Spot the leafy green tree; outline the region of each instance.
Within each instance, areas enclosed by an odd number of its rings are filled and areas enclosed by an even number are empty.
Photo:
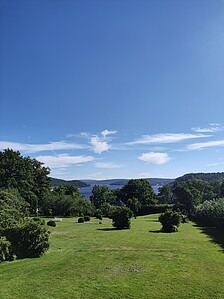
[[[128,200],[134,198],[138,200],[142,207],[147,206],[156,202],[156,195],[150,183],[145,179],[131,179],[127,184],[120,189],[119,194],[119,199],[121,199],[126,205],[128,201]]]
[[[22,157],[20,153],[9,149],[7,149],[0,153],[0,188],[9,189],[17,189],[19,193],[24,200],[30,204],[30,209],[33,214],[42,201],[46,193],[50,188],[50,179],[47,177],[50,172],[49,168],[43,167],[42,163],[34,159],[27,157]]]
[[[141,206],[141,205],[138,199],[136,198],[130,198],[132,199],[128,199],[127,204],[126,204],[128,208],[131,208],[129,209],[133,212],[135,219],[136,217],[138,212]]]
[[[5,229],[13,226],[19,222],[23,221],[24,217],[28,216],[28,204],[22,200],[20,196],[16,190],[7,191],[3,190],[0,190],[0,235],[1,237],[1,232]]]
[[[53,188],[55,189],[49,193],[44,199],[41,209],[42,214],[46,216],[58,215],[63,216],[70,216],[93,215],[93,209],[91,204],[89,200],[81,196],[77,188],[72,186],[61,186]]]
[[[159,203],[163,203],[161,204],[168,203],[166,204],[172,203],[174,202],[173,185],[174,184],[167,184],[169,185],[165,185],[159,188],[159,192],[158,197]]]
[[[101,209],[102,206],[107,203],[111,205],[116,199],[116,197],[112,191],[106,186],[102,186],[96,185],[93,187],[92,194],[90,197],[90,200],[93,205],[96,209]]]
[[[118,229],[129,229],[131,224],[130,221],[131,216],[132,218],[132,213],[130,209],[126,207],[117,207],[119,206],[115,207],[114,206],[111,216],[113,223],[112,221],[113,226],[117,228]]]

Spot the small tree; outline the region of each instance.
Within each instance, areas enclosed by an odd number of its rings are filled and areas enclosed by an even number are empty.
[[[129,229],[130,227],[130,219],[132,216],[132,212],[129,208],[125,207],[118,207],[118,206],[113,209],[111,216],[113,223],[112,223],[114,227],[115,227],[118,229]]]
[[[162,231],[165,232],[175,232],[180,224],[181,220],[181,214],[177,212],[171,210],[167,210],[167,211],[159,216],[159,221],[161,222],[162,226]]]

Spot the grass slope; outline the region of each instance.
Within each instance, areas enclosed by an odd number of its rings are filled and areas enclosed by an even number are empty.
[[[87,299],[103,298],[114,299],[141,299],[148,298],[152,299],[161,298],[167,299],[200,298],[219,299],[224,298],[224,286],[223,282],[224,266],[224,254],[220,247],[212,242],[210,238],[192,223],[182,224],[178,233],[169,234],[159,233],[160,225],[155,214],[132,220],[132,226],[130,230],[123,230],[119,231],[113,230],[109,219],[103,220],[103,224],[99,224],[94,218],[90,223],[78,224],[74,219],[65,219],[52,229],[50,250],[42,257],[38,259],[29,259],[0,264],[0,299],[18,298],[29,299],[49,298]]]

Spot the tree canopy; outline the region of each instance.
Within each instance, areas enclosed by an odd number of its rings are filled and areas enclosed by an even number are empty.
[[[24,200],[30,204],[30,208],[32,212],[34,212],[45,195],[49,191],[50,187],[50,180],[48,176],[50,172],[50,169],[46,167],[43,167],[43,163],[29,157],[22,157],[18,151],[14,151],[10,149],[7,149],[0,153],[0,188],[5,189],[16,189]]]

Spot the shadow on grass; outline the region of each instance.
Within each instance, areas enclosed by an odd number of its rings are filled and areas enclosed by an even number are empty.
[[[119,230],[116,228],[99,228],[96,230],[101,231],[110,231]]]
[[[144,221],[151,222],[159,222],[159,220],[157,219],[147,219]]]
[[[149,233],[163,233],[163,231],[161,230],[150,230]]]
[[[220,251],[224,253],[224,238],[223,231],[219,228],[212,226],[206,226],[199,222],[197,222],[193,225],[202,231],[200,232],[207,235],[210,237],[211,237],[211,242],[212,242],[219,245],[220,246],[222,250]]]

